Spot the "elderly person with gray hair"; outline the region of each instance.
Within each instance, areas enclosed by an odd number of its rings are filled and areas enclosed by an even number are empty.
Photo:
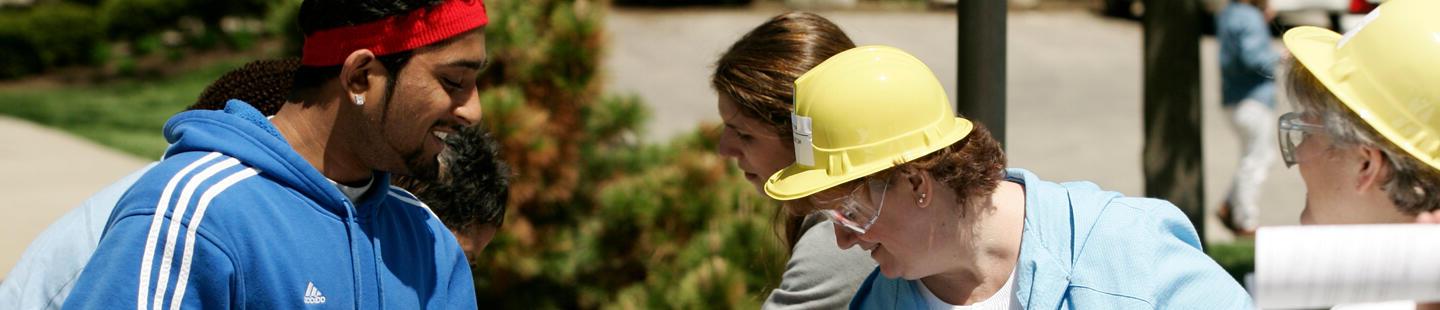
[[[1297,167],[1306,185],[1306,206],[1300,217],[1301,224],[1394,224],[1436,221],[1435,214],[1440,208],[1440,86],[1440,21],[1432,15],[1440,10],[1440,2],[1424,0],[1392,0],[1378,7],[1350,32],[1341,34],[1314,27],[1299,27],[1286,33],[1283,40],[1293,56],[1289,63],[1288,78],[1281,84],[1299,110],[1279,117],[1280,146],[1286,166]],[[1423,304],[1440,300],[1440,269],[1433,264],[1440,252],[1440,241],[1433,238],[1440,230],[1432,226],[1403,225],[1261,228],[1256,243],[1257,301],[1261,307],[1314,307],[1348,303],[1406,299],[1403,308],[1437,309],[1438,304]]]
[[[1360,26],[1344,35],[1313,27],[1298,28],[1286,33],[1284,40],[1294,56],[1290,62],[1289,79],[1283,84],[1300,111],[1281,116],[1279,125],[1282,154],[1287,166],[1298,166],[1307,188],[1307,203],[1300,220],[1306,224],[1365,224],[1414,222],[1421,213],[1440,209],[1440,86],[1440,41],[1433,38],[1432,33],[1440,33],[1440,21],[1427,14],[1440,11],[1440,3],[1429,1],[1396,0],[1381,6]]]

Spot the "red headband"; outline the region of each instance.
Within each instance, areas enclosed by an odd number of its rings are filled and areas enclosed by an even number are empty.
[[[301,61],[302,65],[322,67],[342,64],[351,52],[361,49],[368,49],[378,56],[411,50],[441,41],[487,24],[488,17],[482,0],[451,0],[429,8],[420,8],[406,14],[393,16],[372,22],[317,31],[305,37]]]

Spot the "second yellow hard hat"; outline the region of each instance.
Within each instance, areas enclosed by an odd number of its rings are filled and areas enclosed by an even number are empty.
[[[1440,169],[1440,15],[1440,0],[1391,0],[1374,10],[1354,29],[1343,35],[1317,27],[1299,27],[1286,32],[1283,39],[1293,56],[1347,107],[1384,137],[1414,157],[1436,169]]]

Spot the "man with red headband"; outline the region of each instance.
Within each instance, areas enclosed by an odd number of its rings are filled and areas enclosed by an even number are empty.
[[[170,118],[163,133],[171,145],[162,161],[143,175],[120,199],[95,252],[64,307],[69,308],[127,308],[148,309],[219,308],[289,309],[307,307],[344,308],[476,308],[469,264],[453,236],[412,194],[388,184],[391,173],[429,180],[437,175],[437,155],[445,149],[444,138],[481,118],[475,79],[486,62],[483,27],[488,21],[481,0],[381,0],[375,1],[305,0],[298,17],[306,39],[291,98],[271,120],[244,102],[233,100],[221,111],[189,111]]]

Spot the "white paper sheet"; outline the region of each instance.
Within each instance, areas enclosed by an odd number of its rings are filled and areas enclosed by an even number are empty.
[[[1257,233],[1255,259],[1257,290],[1256,301],[1261,308],[1308,308],[1327,307],[1340,304],[1405,300],[1440,301],[1440,225],[1426,224],[1393,224],[1389,225],[1354,225],[1263,227]]]

